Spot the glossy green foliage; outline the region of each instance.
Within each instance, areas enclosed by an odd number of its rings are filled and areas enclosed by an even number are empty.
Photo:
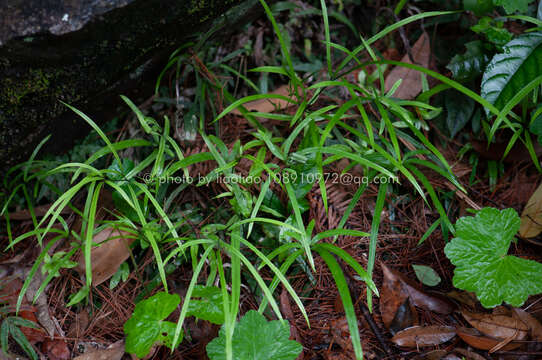
[[[295,360],[302,350],[302,346],[293,340],[289,340],[290,334],[290,328],[288,322],[284,320],[267,321],[264,316],[253,310],[247,312],[235,327],[232,341],[233,353],[233,359],[254,360]],[[226,338],[225,329],[226,328],[222,327],[217,338],[213,339],[206,347],[208,356],[212,360],[219,360],[226,359],[226,355],[224,351]]]
[[[465,10],[472,11],[475,15],[480,16],[481,16],[493,10],[494,6],[493,1],[491,0],[463,0],[463,5]]]
[[[533,32],[524,34],[506,44],[503,53],[495,55],[487,67],[482,79],[481,88],[481,96],[501,110],[514,96],[531,81],[542,74],[542,32]]]
[[[452,90],[445,96],[445,102],[447,113],[446,123],[452,139],[461,130],[462,130],[471,118],[475,108],[474,100],[458,92]]]
[[[187,316],[194,316],[200,319],[209,321],[215,324],[224,324],[224,314],[222,293],[220,288],[212,286],[208,286],[196,285],[192,293],[187,313]]]
[[[528,260],[514,256],[507,255],[511,243],[520,226],[520,219],[517,213],[512,209],[499,210],[494,208],[484,208],[477,213],[475,217],[461,217],[456,224],[456,236],[445,248],[445,254],[456,267],[453,279],[454,286],[463,290],[475,292],[482,305],[487,308],[498,306],[504,301],[509,304],[518,307],[524,304],[528,296],[542,292],[542,264],[535,261]]]
[[[138,303],[135,308],[134,312],[128,321],[124,324],[124,331],[126,335],[126,352],[134,354],[140,358],[146,357],[151,347],[156,343],[166,345],[173,349],[172,340],[175,332],[176,324],[165,320],[175,309],[180,304],[180,297],[176,294],[168,294],[164,292],[159,292],[151,297]],[[182,341],[182,337],[178,342]]]
[[[508,30],[503,27],[504,23],[499,21],[496,21],[489,17],[484,17],[479,20],[477,24],[471,27],[471,30],[479,34],[482,34],[486,36],[488,41],[494,44],[500,48],[510,41],[512,38],[512,34]]]
[[[482,74],[485,67],[490,60],[489,50],[485,44],[479,40],[472,41],[465,44],[466,50],[464,54],[459,54],[455,55],[447,66],[446,66],[452,73],[453,78],[459,81],[467,81],[473,79]]]
[[[494,5],[500,6],[504,6],[503,7],[508,14],[511,14],[516,12],[525,13],[528,11],[528,5],[534,1],[532,0],[493,0]]]

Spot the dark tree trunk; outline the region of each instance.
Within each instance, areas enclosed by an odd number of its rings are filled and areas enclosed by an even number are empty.
[[[135,95],[146,84],[152,84],[170,54],[182,40],[244,0],[114,0],[120,3],[130,4],[106,12],[94,18],[79,30],[56,35],[50,33],[28,34],[10,39],[0,38],[4,43],[0,50],[0,170],[4,170],[28,157],[39,141],[50,132],[53,136],[49,142],[50,150],[57,150],[68,147],[74,140],[89,131],[84,122],[69,111],[60,101],[64,101],[92,115],[97,122],[106,117],[105,112],[112,113],[119,94]],[[0,30],[9,28],[6,22],[17,5],[26,6],[31,2],[43,4],[43,0],[0,0]],[[10,28],[3,33],[11,36],[18,34]],[[6,1],[10,2],[11,6],[3,6]],[[69,14],[65,14],[64,20],[69,19]],[[77,0],[64,0],[72,3]],[[96,0],[93,3],[108,1]]]

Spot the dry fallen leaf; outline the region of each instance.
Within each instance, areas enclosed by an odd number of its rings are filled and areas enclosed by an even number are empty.
[[[520,236],[525,238],[529,238],[534,237],[539,234],[542,230],[542,183],[531,196],[524,209],[521,216],[521,224],[519,232]]]
[[[256,111],[255,112],[271,113],[278,110],[282,110],[292,105],[296,98],[293,93],[293,90],[290,85],[283,85],[268,94],[273,94],[285,96],[292,100],[291,102],[281,99],[274,98],[270,99],[262,99],[249,102],[242,105],[250,112]],[[241,112],[236,108],[230,113],[237,115],[241,115]]]
[[[9,214],[10,220],[29,220],[33,218],[29,210],[25,209],[23,210],[17,211]],[[41,217],[45,215],[50,208],[52,204],[36,206],[33,209],[35,217]],[[60,214],[64,215],[72,213],[74,211],[70,208],[65,206],[60,212]]]
[[[502,340],[511,338],[514,340],[523,340],[527,338],[528,330],[527,325],[517,318],[506,315],[479,313],[473,313],[465,310],[461,312],[464,318],[475,328],[483,334],[490,337]]]
[[[124,340],[120,340],[110,345],[107,349],[100,349],[87,352],[74,358],[73,360],[120,360],[123,356],[125,352],[125,347]]]
[[[500,339],[496,339],[491,337],[485,336],[477,330],[473,328],[458,327],[456,330],[459,337],[469,345],[475,348],[482,350],[489,350],[493,348],[503,341]],[[524,343],[512,341],[504,346],[499,350],[506,351],[515,349],[519,347]]]
[[[477,299],[475,294],[471,292],[454,290],[449,292],[446,295],[451,298],[459,302],[460,304],[465,305],[472,309],[474,309],[478,303],[478,299]]]
[[[441,360],[449,353],[445,350],[432,350],[418,355],[411,359],[414,360]]]
[[[393,319],[389,327],[389,332],[393,335],[402,330],[419,324],[418,319],[417,312],[415,308],[412,304],[408,296],[397,310]]]
[[[71,358],[69,350],[65,341],[59,340],[46,339],[42,344],[42,352],[47,354],[49,360],[67,360]]]
[[[397,333],[391,340],[395,344],[401,347],[415,348],[420,347],[437,345],[448,341],[456,335],[456,331],[453,327],[445,326],[413,326]]]
[[[519,308],[513,308],[512,311],[513,316],[521,320],[529,329],[531,339],[535,340],[542,343],[542,325],[537,319],[527,312]]]
[[[20,328],[24,335],[25,335],[29,342],[33,344],[44,341],[46,334],[42,329],[36,329],[28,327],[21,326]],[[19,316],[24,319],[34,322],[37,326],[38,321],[34,312],[30,310],[19,310]]]
[[[92,284],[96,286],[102,283],[115,274],[121,264],[130,257],[129,245],[135,240],[133,234],[109,227],[96,234],[93,239],[94,242],[102,245],[93,247],[91,251],[92,277]],[[84,255],[80,253],[77,269],[81,275],[85,273],[85,264]]]
[[[422,90],[421,73],[415,70],[404,67],[397,66],[388,74],[385,80],[385,88],[388,92],[398,80],[402,79],[401,84],[392,96],[396,98],[408,100],[409,99],[414,99]],[[428,35],[425,31],[412,47],[411,52],[414,62],[419,65],[428,68],[430,59],[430,40]],[[410,58],[407,53],[401,60],[401,62],[412,64]]]
[[[396,315],[397,311],[409,296],[413,305],[431,311],[442,314],[450,314],[453,310],[452,304],[442,299],[427,294],[417,288],[416,284],[411,281],[399,272],[389,269],[386,265],[382,264],[384,278],[381,292],[380,303],[380,310],[383,322],[388,329]]]

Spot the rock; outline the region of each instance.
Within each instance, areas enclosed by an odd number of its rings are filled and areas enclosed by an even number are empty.
[[[90,128],[63,105],[60,100],[79,108],[100,123],[114,115],[120,94],[135,96],[139,93],[149,95],[158,74],[163,68],[170,54],[188,36],[208,26],[209,22],[244,0],[0,0],[0,26],[2,30],[0,52],[0,170],[4,171],[19,162],[26,160],[36,145],[48,134],[52,134],[47,151],[60,151],[72,145],[74,140],[86,134]]]

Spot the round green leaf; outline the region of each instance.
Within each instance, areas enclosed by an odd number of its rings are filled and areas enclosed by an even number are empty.
[[[290,334],[290,328],[286,320],[281,320],[267,321],[264,316],[253,310],[249,310],[235,327],[232,341],[233,359],[270,360],[295,360],[302,350],[302,346],[295,341],[289,340]],[[226,360],[225,346],[226,342],[225,330],[224,325],[219,332],[219,336],[211,341],[206,348],[208,356],[212,360]]]
[[[454,272],[453,283],[455,287],[468,291],[475,292],[482,305],[487,308],[498,306],[504,301],[513,306],[520,308],[530,295],[542,293],[542,264],[534,261],[507,255],[510,244],[520,227],[520,218],[514,209],[499,210],[494,208],[483,208],[473,217],[461,217],[456,224],[456,237],[446,245],[444,250],[446,255],[456,267]]]
[[[418,279],[425,285],[430,286],[434,286],[438,285],[441,281],[440,277],[431,267],[423,265],[412,265],[413,268]]]

